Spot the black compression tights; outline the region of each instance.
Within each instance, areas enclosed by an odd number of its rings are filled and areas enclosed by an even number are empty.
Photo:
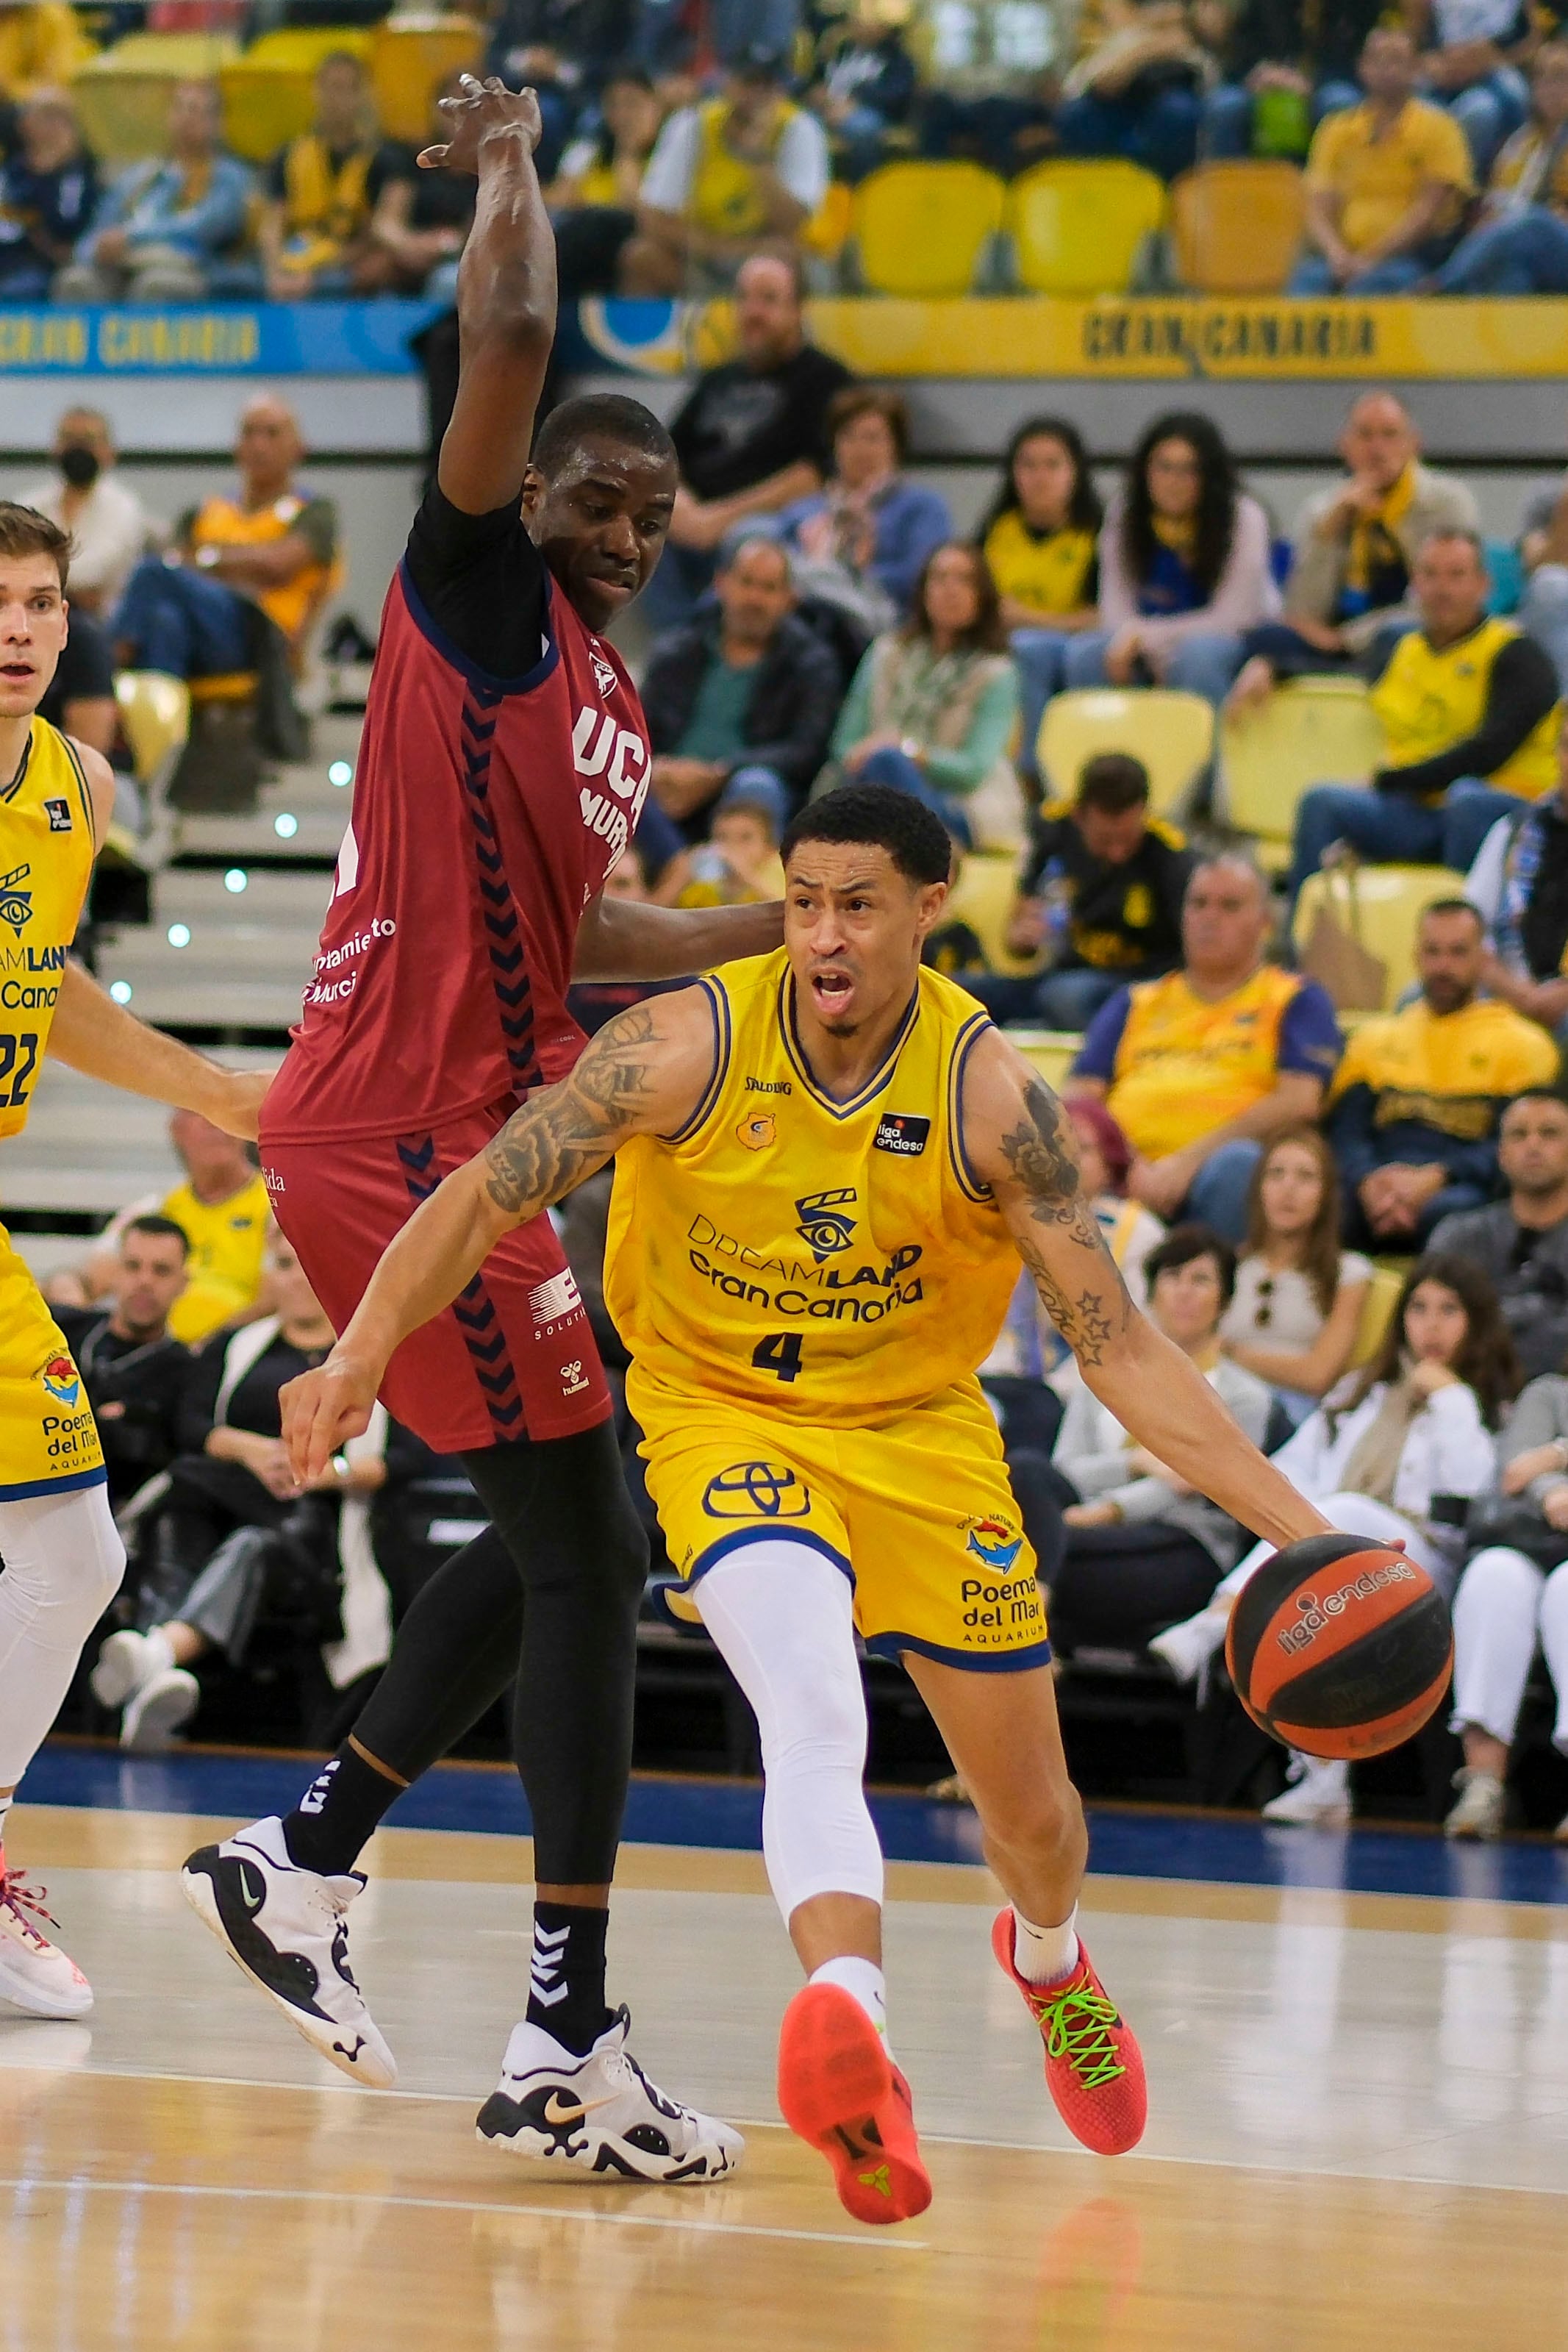
[[[356,1744],[408,1782],[441,1758],[514,1684],[513,1750],[532,1815],[537,1880],[547,1885],[599,1885],[612,1876],[631,1764],[637,1616],[647,1570],[647,1542],[625,1487],[612,1423],[563,1439],[507,1444],[464,1454],[464,1465],[494,1525],[442,1567],[421,1590],[402,1623],[388,1667],[352,1730]]]

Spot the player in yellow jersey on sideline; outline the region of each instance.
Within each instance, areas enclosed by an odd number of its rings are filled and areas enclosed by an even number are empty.
[[[881,1957],[882,1857],[862,1790],[866,1719],[853,1639],[904,1660],[975,1801],[988,1859],[1009,1896],[992,1946],[1041,2026],[1049,2087],[1069,2128],[1103,2154],[1134,2146],[1146,2112],[1142,2057],[1075,1932],[1087,1835],[1060,1740],[1041,1601],[995,1426],[974,1374],[999,1328],[1022,1257],[1092,1390],[1163,1462],[1278,1544],[1321,1531],[1323,1522],[1246,1440],[1192,1364],[1134,1307],[1078,1185],[1070,1130],[1051,1091],[964,991],[920,965],[921,950],[947,898],[948,836],[919,803],[883,787],[849,785],[810,806],[786,834],[786,947],[631,1010],[599,1034],[569,1081],[536,1095],[481,1155],[445,1179],[392,1244],[328,1362],[285,1391],[285,1430],[297,1475],[308,1475],[365,1423],[390,1356],[405,1337],[455,1297],[501,1236],[616,1156],[605,1296],[633,1358],[627,1401],[643,1429],[649,1483],[688,1607],[706,1626],[758,1713],[766,1777],[763,1841],[771,1885],[809,1979],[782,2023],[778,2090],[787,2121],[829,2158],[844,2207],[869,2222],[916,2214],[930,2199],[905,2085],[887,2050]]]
[[[68,536],[36,510],[0,500],[0,1139],[21,1131],[46,1052],[86,1073],[171,1105],[198,1110],[232,1133],[254,1138],[265,1076],[225,1072],[126,1013],[69,958],[97,851],[113,809],[114,774],[100,753],[65,736],[36,715],[67,640]],[[0,1226],[0,2000],[40,2017],[78,2017],[92,2005],[86,1978],[42,1932],[42,1895],[5,1865],[5,1820],[16,1787],[68,1691],[81,1647],[120,1583],[126,1558],[110,1513],[99,1442],[75,1362],[32,1277]]]

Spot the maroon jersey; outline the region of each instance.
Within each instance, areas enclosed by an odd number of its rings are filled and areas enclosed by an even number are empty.
[[[516,518],[462,518],[433,491],[386,600],[347,834],[314,970],[289,1054],[266,1100],[263,1139],[291,1142],[408,1134],[484,1107],[500,1108],[568,1074],[584,1041],[565,1003],[579,921],[635,826],[649,785],[650,754],[639,698],[618,656],[588,628],[548,576]],[[517,675],[497,677],[480,666],[432,614],[417,559],[421,530],[434,510],[443,530],[490,533],[522,583],[504,606]],[[471,560],[466,583],[471,597],[497,576]]]

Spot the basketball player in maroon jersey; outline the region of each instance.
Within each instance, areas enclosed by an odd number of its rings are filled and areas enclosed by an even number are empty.
[[[600,635],[640,591],[661,555],[678,479],[670,437],[648,409],[620,395],[577,399],[553,411],[528,451],[555,321],[554,240],[533,165],[540,119],[533,94],[471,81],[448,105],[453,138],[420,159],[477,174],[477,213],[458,278],[462,375],[440,462],[386,600],[347,838],[302,1019],[262,1110],[261,1160],[276,1212],[334,1326],[343,1329],[390,1239],[443,1178],[478,1150],[530,1092],[566,1075],[584,1042],[564,1003],[570,979],[674,978],[779,942],[779,908],[675,912],[601,896],[606,874],[634,829],[650,782],[646,725],[624,666]],[[630,1767],[636,1623],[647,1549],[622,1477],[606,1385],[576,1286],[546,1217],[515,1234],[450,1310],[394,1356],[382,1392],[387,1408],[442,1453],[461,1454],[493,1526],[431,1579],[407,1612],[386,1673],[345,1743],[287,1820],[267,1819],[189,1859],[183,1885],[203,1919],[310,2042],[355,2080],[386,2087],[396,2068],[350,1970],[345,1913],[365,1881],[352,1864],[391,1802],[515,1682],[515,1752],[533,1817],[537,1885],[530,1998],[484,2119],[490,2142],[557,2165],[656,2180],[714,2179],[737,2161],[739,2135],[656,2092],[624,2049],[629,2020],[603,1996],[607,1906]]]

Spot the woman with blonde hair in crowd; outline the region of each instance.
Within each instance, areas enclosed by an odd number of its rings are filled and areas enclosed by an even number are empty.
[[[1337,1168],[1322,1130],[1305,1123],[1278,1135],[1260,1160],[1251,1182],[1247,1242],[1239,1262],[1235,1294],[1219,1328],[1226,1354],[1270,1385],[1296,1423],[1333,1387],[1349,1364],[1374,1270],[1368,1259],[1340,1246],[1340,1190]]]
[[[1399,1546],[1449,1595],[1458,1568],[1449,1510],[1491,1487],[1496,1471],[1495,1431],[1520,1382],[1512,1341],[1490,1282],[1469,1261],[1451,1253],[1428,1253],[1411,1267],[1379,1352],[1313,1412],[1274,1456],[1276,1465],[1334,1527],[1375,1543]],[[1266,1542],[1256,1545],[1220,1583],[1204,1611],[1157,1635],[1148,1645],[1181,1682],[1198,1680],[1223,1643],[1235,1598],[1274,1549]],[[1350,1819],[1348,1766],[1294,1754],[1291,1786],[1264,1811],[1270,1821],[1341,1827]]]

